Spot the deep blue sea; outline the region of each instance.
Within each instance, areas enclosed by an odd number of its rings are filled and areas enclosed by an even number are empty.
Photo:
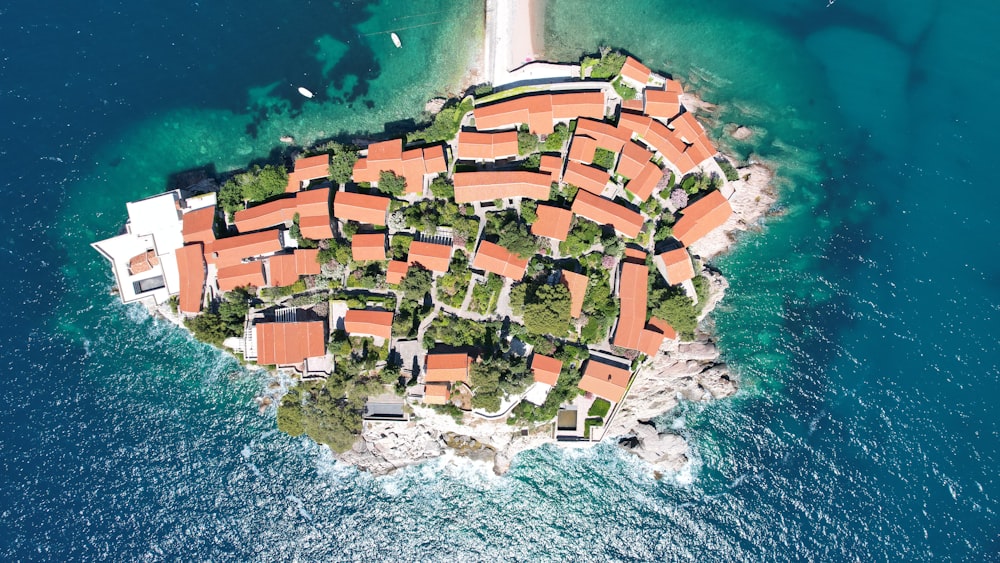
[[[259,413],[253,399],[267,383],[230,359],[109,295],[111,276],[88,242],[114,234],[125,217],[124,202],[161,191],[175,172],[203,165],[226,172],[280,149],[278,137],[289,133],[300,141],[384,132],[418,119],[426,99],[455,90],[482,37],[482,2],[406,1],[59,2],[39,1],[0,6],[0,182],[3,186],[0,317],[0,560],[283,560],[1000,561],[998,465],[1000,461],[1000,248],[996,150],[1000,83],[1000,3],[983,0],[800,0],[688,2],[549,0],[546,9],[547,55],[570,61],[605,44],[627,49],[719,105],[719,122],[748,124],[757,134],[729,151],[772,163],[779,173],[780,214],[717,263],[733,285],[715,318],[726,358],[742,377],[738,396],[709,405],[685,404],[659,421],[692,439],[696,457],[691,471],[655,481],[638,461],[609,447],[573,453],[550,448],[521,455],[503,478],[471,463],[443,459],[378,479],[337,464],[320,447],[276,432],[273,412]],[[405,48],[396,51],[383,31],[398,29]],[[295,94],[301,84],[318,94],[312,101]]]

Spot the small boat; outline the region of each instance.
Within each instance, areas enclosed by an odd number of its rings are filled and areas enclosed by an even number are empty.
[[[303,96],[307,98],[313,98],[314,94],[311,91],[304,87],[298,87],[298,92]]]
[[[392,40],[392,41],[397,48],[401,48],[401,41],[398,35],[394,32],[393,32],[389,34]]]

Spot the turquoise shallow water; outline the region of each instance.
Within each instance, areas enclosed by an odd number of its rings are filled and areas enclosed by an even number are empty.
[[[281,134],[311,138],[371,131],[418,116],[424,101],[455,83],[481,28],[481,5],[438,2],[327,3],[253,2],[227,7],[201,2],[165,9],[115,2],[53,10],[29,3],[0,10],[0,136],[4,189],[3,366],[0,442],[0,556],[7,560],[146,559],[455,560],[997,560],[997,423],[998,245],[992,218],[998,208],[991,154],[1000,58],[988,27],[998,16],[993,3],[883,2],[877,6],[788,0],[755,7],[745,3],[630,2],[626,4],[549,0],[546,33],[550,55],[572,59],[602,43],[630,49],[656,68],[673,72],[721,108],[718,121],[747,123],[759,134],[731,150],[775,163],[781,175],[783,214],[719,262],[733,286],[716,319],[727,358],[744,379],[738,397],[710,405],[685,405],[661,420],[694,440],[694,472],[654,482],[639,463],[608,448],[569,453],[549,448],[520,456],[509,475],[499,478],[476,466],[441,460],[380,480],[337,465],[319,447],[276,433],[272,415],[259,415],[252,399],[264,383],[223,356],[113,300],[106,268],[86,243],[114,232],[125,215],[123,202],[162,189],[169,173],[210,163],[221,171],[269,154]],[[403,50],[395,51],[384,35],[362,35],[402,27]],[[310,103],[293,93],[299,83],[320,94]]]

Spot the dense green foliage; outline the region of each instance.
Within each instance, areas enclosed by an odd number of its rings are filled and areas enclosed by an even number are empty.
[[[407,142],[423,141],[429,143],[449,140],[455,137],[461,125],[462,119],[466,113],[472,111],[474,103],[472,97],[468,97],[456,104],[452,103],[443,108],[439,113],[435,115],[432,122],[428,127],[407,136]]]
[[[191,318],[185,319],[184,324],[194,335],[197,339],[221,348],[224,338],[242,335],[246,316],[249,306],[255,295],[249,288],[236,288],[226,293],[223,298],[213,309]]]
[[[585,57],[581,63],[581,73],[585,75],[586,69],[590,69],[589,77],[595,79],[607,79],[617,76],[620,72],[627,56],[617,51],[604,50],[600,59],[596,59],[592,57]]]
[[[559,243],[559,250],[561,255],[575,257],[581,255],[589,249],[600,239],[601,233],[601,227],[591,221],[575,217],[570,231],[566,240]]]
[[[680,188],[689,194],[694,195],[704,191],[706,192],[717,188],[722,184],[720,179],[715,173],[707,175],[700,173],[686,175],[681,181]]]
[[[448,272],[438,279],[436,284],[437,292],[437,299],[445,305],[457,308],[461,306],[466,294],[471,276],[471,272],[469,268],[467,255],[461,250],[456,250],[451,261]]]
[[[543,152],[561,152],[563,147],[569,136],[569,131],[567,126],[561,122],[555,125],[553,133],[550,133],[545,139],[539,149]]]
[[[290,286],[280,287],[270,287],[261,289],[261,294],[264,298],[273,300],[289,296],[306,291],[307,287],[305,281],[301,279],[299,279]]]
[[[353,168],[359,157],[357,148],[349,145],[345,145],[335,142],[331,142],[325,147],[331,154],[329,169],[329,176],[330,180],[338,184],[345,184],[350,181],[353,174]]]
[[[557,337],[564,337],[569,331],[571,297],[568,289],[562,284],[553,285],[543,284],[537,286],[529,287],[525,295],[523,308],[524,312],[525,327],[529,333],[540,335],[551,335]]]
[[[649,303],[654,304],[651,314],[668,322],[677,332],[683,340],[692,340],[697,326],[698,309],[680,287],[674,286],[672,287],[657,287],[649,291]]]
[[[537,219],[537,201],[530,199],[523,199],[520,208],[520,214],[523,221],[529,224],[533,224]]]
[[[727,181],[735,181],[740,179],[738,170],[733,166],[727,158],[723,157],[720,157],[715,159],[719,165],[723,172]]]
[[[411,265],[408,270],[406,275],[400,284],[400,289],[406,299],[415,301],[422,302],[430,291],[432,284],[432,276],[431,272],[422,267],[415,265]]]
[[[608,171],[612,170],[617,155],[616,153],[606,149],[598,147],[595,151],[593,162],[594,165]]]
[[[511,209],[500,212],[487,214],[486,228],[484,230],[484,236],[522,258],[527,259],[537,253],[539,246],[539,240],[529,232],[528,228],[521,220],[517,212]]]
[[[408,254],[409,248],[413,240],[413,236],[403,233],[398,233],[391,236],[389,257],[394,260],[405,260]]]
[[[522,126],[518,131],[517,137],[518,141],[518,153],[523,156],[532,153],[537,152],[539,144],[539,140],[538,136],[530,132],[526,126]]]
[[[423,344],[426,349],[432,349],[438,342],[451,346],[475,346],[487,350],[494,350],[498,345],[499,322],[488,322],[469,320],[440,312],[434,319],[426,331]]]
[[[416,337],[418,331],[419,325],[432,309],[430,305],[424,306],[421,302],[406,299],[402,299],[398,311],[395,315],[393,321],[393,335],[398,338],[412,338]]]
[[[287,185],[288,176],[283,166],[267,165],[263,167],[255,166],[249,170],[235,175],[224,183],[221,187],[218,196],[218,203],[228,213],[234,213],[244,207],[247,203],[260,202],[283,193]]]
[[[407,186],[405,177],[397,175],[391,171],[382,171],[379,177],[378,190],[384,194],[390,196],[394,196],[398,197],[404,194]]]
[[[300,225],[300,215],[295,212],[292,225],[289,231],[290,236],[297,242],[299,248],[308,249],[316,248],[319,244],[315,241],[304,237],[301,232]]]
[[[619,313],[619,302],[612,297],[608,271],[601,268],[595,268],[588,273],[589,280],[585,299],[583,305],[583,312],[587,317],[587,323],[581,330],[581,343],[592,344],[603,341],[607,336],[611,326]]]
[[[321,264],[325,264],[333,262],[346,266],[353,262],[351,246],[349,244],[335,240],[324,241],[324,243],[317,256],[317,261]]]
[[[372,289],[383,286],[385,281],[385,268],[383,262],[361,262],[359,267],[350,272],[346,280],[348,288],[357,288]]]
[[[378,378],[366,378],[360,375],[379,358],[376,350],[369,350],[364,358],[349,356],[338,362],[336,372],[325,382],[304,382],[289,389],[279,404],[277,415],[278,429],[292,436],[308,435],[315,442],[327,445],[336,452],[341,453],[351,448],[361,431],[362,423],[362,412],[367,398],[382,392],[384,388]]]
[[[496,356],[487,357],[471,366],[470,381],[474,394],[471,406],[491,412],[499,411],[501,404],[501,400],[505,395],[522,393],[533,378],[524,358],[514,356],[508,357]]]
[[[473,286],[469,309],[480,314],[489,315],[494,313],[503,285],[503,279],[499,276],[493,273],[489,273],[486,282],[483,284],[478,283]]]
[[[439,175],[430,183],[430,190],[434,198],[452,200],[454,199],[454,186],[452,181],[444,175]]]

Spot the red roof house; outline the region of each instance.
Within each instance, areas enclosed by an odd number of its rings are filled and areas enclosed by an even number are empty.
[[[631,178],[625,187],[630,192],[643,201],[648,200],[655,190],[664,174],[661,168],[651,161],[647,161],[643,165],[639,174]]]
[[[628,56],[621,70],[621,76],[634,82],[641,86],[645,86],[649,81],[651,77],[651,73],[650,69],[631,56]]]
[[[679,284],[691,279],[695,276],[691,258],[686,248],[679,248],[658,255],[653,259],[658,269],[668,283],[672,285]]]
[[[506,249],[494,243],[486,241],[481,241],[477,252],[472,263],[473,268],[490,272],[515,280],[520,280],[524,275],[528,263],[528,259],[521,258]]]
[[[467,203],[519,197],[525,197],[538,200],[548,200],[551,189],[551,174],[526,171],[475,171],[471,172],[456,172],[453,177],[456,203]]]
[[[320,321],[308,322],[272,323],[259,323],[255,325],[257,344],[257,363],[263,365],[293,365],[302,363],[306,358],[319,357],[326,355],[324,324]]]
[[[288,176],[288,182],[286,186],[286,193],[296,192],[306,186],[310,181],[321,178],[325,178],[329,176],[329,154],[322,154],[315,156],[297,159],[294,164],[294,169]]]
[[[335,193],[334,206],[334,218],[345,221],[350,220],[373,225],[385,226],[391,200],[386,197],[341,191]]]
[[[220,268],[241,263],[245,259],[274,253],[283,249],[280,231],[275,229],[257,232],[219,239],[205,247],[205,257],[207,262]]]
[[[577,192],[571,210],[576,214],[592,221],[600,225],[610,225],[627,237],[634,238],[638,235],[643,225],[643,218],[639,213],[606,199],[586,191],[581,190]]]
[[[409,265],[417,264],[433,272],[443,273],[447,272],[450,264],[452,250],[452,246],[418,241],[413,241],[410,245],[407,260]]]
[[[646,265],[629,261],[624,261],[621,266],[621,273],[619,278],[618,293],[620,304],[620,313],[618,322],[612,342],[616,346],[635,350],[639,349],[640,334],[646,321],[648,282],[648,269]]]
[[[357,310],[353,309],[347,311],[344,320],[344,324],[345,330],[348,334],[358,336],[370,336],[379,338],[390,339],[391,335],[393,318],[393,312],[389,311],[363,310]]]
[[[541,383],[552,386],[555,386],[558,380],[563,362],[554,358],[536,353],[532,354],[531,367],[535,382]]]
[[[685,246],[689,246],[699,240],[713,230],[723,225],[732,214],[732,209],[728,201],[719,191],[715,190],[681,210],[682,215],[673,228],[673,236],[682,242]]]
[[[607,171],[575,161],[571,161],[567,165],[562,181],[567,184],[571,184],[594,194],[601,194],[610,179],[610,175]]]
[[[537,220],[531,226],[532,234],[546,237],[561,241],[565,241],[568,235],[572,219],[572,211],[562,208],[549,205],[539,204],[536,209]]]
[[[267,286],[264,274],[263,261],[251,261],[253,262],[244,263],[223,267],[218,270],[217,277],[218,285],[220,291],[225,292],[230,291],[238,287],[250,286],[259,288]]]
[[[582,313],[582,308],[586,295],[589,279],[586,275],[581,274],[566,270],[561,270],[561,282],[566,286],[570,293],[571,297],[571,318],[579,318]]]
[[[399,285],[401,282],[407,274],[409,265],[406,261],[391,260],[387,266],[386,283],[393,285]]]
[[[203,247],[202,243],[194,243],[183,246],[175,251],[180,280],[179,295],[179,311],[188,314],[195,314],[201,312],[207,273]]]
[[[645,114],[663,121],[668,121],[679,113],[681,109],[680,100],[680,93],[675,91],[647,89],[644,92],[644,99],[643,110]]]
[[[462,382],[469,383],[469,368],[473,359],[464,353],[449,353],[445,354],[435,353],[429,353],[426,357],[425,381],[429,383],[447,383]]]
[[[216,238],[214,231],[214,222],[217,208],[213,205],[192,211],[184,214],[182,218],[182,232],[184,244],[196,242],[208,243],[213,242]]]
[[[352,252],[352,256],[355,261],[380,261],[386,259],[386,235],[383,233],[375,233],[373,234],[355,234],[352,238],[351,244]]]
[[[631,373],[626,369],[592,360],[588,360],[578,387],[614,403],[619,403],[624,396],[631,378]]]
[[[457,158],[468,160],[495,160],[518,156],[518,135],[516,131],[508,131],[495,133],[466,131],[459,131],[457,139]]]

